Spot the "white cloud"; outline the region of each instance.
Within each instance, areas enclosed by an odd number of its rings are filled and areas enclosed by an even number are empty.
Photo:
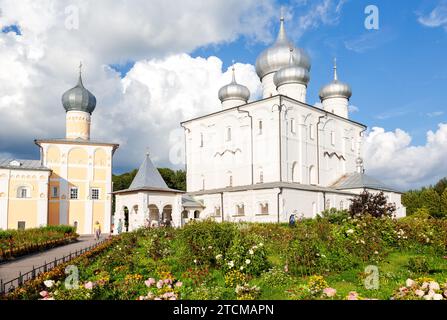
[[[357,106],[353,105],[349,105],[348,108],[349,112],[353,113],[358,112],[359,112],[359,108]]]
[[[397,129],[393,132],[387,132],[382,128],[374,127],[366,136],[364,147],[364,156],[367,173],[379,177],[385,182],[398,186],[404,189],[430,184],[445,176],[447,169],[447,133],[447,124],[439,124],[437,132],[429,131],[427,134],[427,140],[425,145],[417,146],[411,146],[411,136],[403,130]]]
[[[420,15],[418,19],[418,22],[423,25],[427,27],[443,27],[447,32],[447,1],[441,1],[429,14],[425,15]]]
[[[430,112],[426,114],[427,116],[431,118],[434,117],[438,117],[444,115],[444,111],[433,111],[435,112]]]
[[[218,58],[194,59],[185,54],[201,46],[230,42],[242,35],[257,41],[268,41],[271,37],[269,30],[271,19],[279,13],[273,6],[273,1],[239,0],[201,2],[192,0],[178,1],[171,0],[152,2],[141,0],[106,1],[66,0],[20,1],[0,0],[0,26],[19,25],[22,35],[0,33],[0,152],[6,152],[23,157],[37,154],[37,147],[32,143],[35,138],[63,137],[65,129],[65,114],[60,101],[62,93],[76,84],[78,60],[83,60],[84,68],[83,77],[85,86],[96,95],[98,103],[93,116],[92,138],[121,143],[114,165],[118,167],[137,166],[140,160],[139,156],[148,145],[160,163],[167,163],[169,145],[166,141],[171,129],[178,128],[181,120],[201,113],[219,110],[220,104],[217,98],[217,90],[230,75],[221,71],[222,63]],[[252,65],[236,65],[238,80],[256,93],[258,82]],[[79,29],[66,29],[66,8],[73,5],[79,9]],[[108,65],[124,63],[128,61],[136,61],[135,66],[123,80]]]

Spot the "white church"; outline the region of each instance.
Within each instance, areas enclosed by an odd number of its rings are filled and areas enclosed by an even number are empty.
[[[303,49],[295,47],[287,38],[282,17],[279,32],[275,43],[260,54],[256,62],[256,71],[262,83],[263,96],[261,100],[249,102],[250,92],[244,85],[237,83],[234,67],[232,81],[217,92],[222,104],[215,112],[182,122],[185,134],[185,145],[187,181],[187,192],[169,189],[147,155],[129,189],[115,192],[116,201],[115,224],[121,219],[128,222],[130,231],[146,224],[168,223],[174,226],[183,226],[188,220],[212,218],[218,221],[287,222],[291,214],[311,218],[328,209],[348,209],[353,196],[365,190],[373,193],[383,191],[389,202],[397,205],[396,217],[406,216],[406,211],[401,202],[401,192],[392,188],[365,174],[361,156],[362,141],[366,126],[350,119],[348,106],[352,93],[350,86],[338,79],[336,63],[332,81],[320,89],[321,108],[306,103],[306,92],[310,77],[310,58]]]

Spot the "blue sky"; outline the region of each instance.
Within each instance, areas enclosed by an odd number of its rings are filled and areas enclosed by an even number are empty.
[[[446,92],[447,86],[447,34],[443,28],[428,28],[417,21],[421,15],[427,15],[440,2],[436,0],[376,1],[351,0],[344,3],[337,22],[327,24],[321,23],[316,27],[308,29],[300,36],[296,19],[287,19],[286,24],[289,39],[309,53],[312,59],[311,81],[308,90],[308,103],[313,104],[318,102],[318,92],[322,85],[331,80],[332,72],[333,58],[337,56],[340,80],[347,82],[353,87],[353,96],[350,103],[360,110],[351,115],[354,120],[367,124],[369,128],[376,126],[392,131],[398,126],[413,136],[412,144],[416,145],[425,143],[427,130],[436,130],[438,124],[447,120]],[[224,71],[231,65],[232,61],[254,64],[258,55],[270,43],[256,42],[241,35],[236,41],[223,44],[214,44],[198,48],[189,53],[194,57],[203,57],[216,56],[223,60]],[[366,18],[365,8],[372,4],[379,8],[379,30],[368,30],[363,26]],[[300,12],[310,10],[312,6],[312,1],[282,1],[278,3],[295,16],[299,16]],[[124,76],[133,65],[132,61],[121,65],[112,65]],[[272,35],[276,35],[278,24],[273,22],[270,29]]]

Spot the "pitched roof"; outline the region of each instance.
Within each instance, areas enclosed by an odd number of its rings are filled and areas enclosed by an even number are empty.
[[[331,187],[338,190],[357,189],[361,189],[365,188],[370,189],[395,192],[401,193],[401,191],[389,186],[374,178],[363,173],[354,172],[354,173],[346,174],[333,184]]]
[[[23,170],[35,170],[46,171],[50,171],[52,170],[42,165],[40,160],[36,160],[14,159],[0,159],[0,168],[10,169]]]
[[[129,189],[152,188],[165,189],[169,189],[158,170],[155,167],[150,159],[149,154],[146,154],[146,156],[130,186]]]
[[[163,192],[180,193],[184,193],[184,191],[172,189],[168,187],[161,175],[154,165],[150,159],[149,154],[146,154],[145,160],[141,165],[137,173],[128,189],[121,190],[113,192],[113,194],[122,194],[137,191],[148,191]]]

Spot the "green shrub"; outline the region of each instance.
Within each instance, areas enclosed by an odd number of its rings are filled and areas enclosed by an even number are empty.
[[[210,265],[215,265],[217,255],[227,251],[231,246],[234,238],[237,233],[237,229],[235,224],[227,223],[220,223],[210,220],[206,220],[204,221],[193,221],[189,223],[184,227],[178,231],[178,253],[182,261],[186,266],[195,264]]]
[[[261,276],[261,283],[266,286],[269,287],[281,287],[286,286],[291,283],[292,279],[291,276],[282,269],[278,267],[273,267],[267,271],[263,272]]]
[[[317,216],[317,220],[322,219],[327,219],[330,223],[341,224],[346,221],[349,217],[349,212],[346,210],[338,210],[334,208],[331,208],[331,209],[323,211]]]
[[[429,262],[427,260],[424,256],[415,256],[417,257],[412,257],[408,260],[407,265],[408,269],[413,272],[416,273],[428,273],[430,270]]]

